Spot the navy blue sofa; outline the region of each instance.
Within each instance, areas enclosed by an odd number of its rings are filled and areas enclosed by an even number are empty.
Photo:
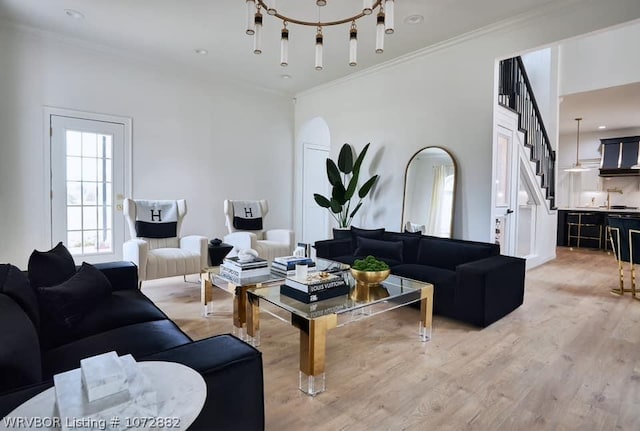
[[[0,342],[0,417],[4,417],[22,403],[53,385],[52,378],[55,374],[79,367],[82,358],[114,350],[120,355],[132,354],[137,361],[151,360],[177,362],[193,368],[203,376],[207,385],[207,398],[199,416],[189,429],[194,430],[264,430],[263,370],[261,352],[231,335],[226,334],[194,341],[182,331],[138,289],[137,267],[128,261],[94,265],[109,279],[112,289],[72,330],[58,331],[45,324],[46,306],[38,301],[27,275],[14,266],[6,264],[0,265]]]
[[[488,326],[517,308],[523,303],[525,280],[525,259],[499,255],[499,248],[496,244],[428,236],[412,233],[389,232],[384,229],[361,229],[352,227],[350,231],[343,232],[341,238],[315,242],[316,256],[353,265],[354,260],[372,255],[388,263],[393,274],[434,284],[434,313],[482,327]]]

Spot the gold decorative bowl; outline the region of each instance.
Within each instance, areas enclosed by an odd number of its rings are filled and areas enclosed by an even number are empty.
[[[363,302],[367,303],[389,297],[390,295],[388,291],[384,286],[380,285],[368,285],[356,284],[350,293],[350,298],[357,302]]]
[[[388,277],[390,273],[389,269],[381,271],[362,271],[351,268],[350,270],[353,277],[356,281],[358,286],[377,286]]]

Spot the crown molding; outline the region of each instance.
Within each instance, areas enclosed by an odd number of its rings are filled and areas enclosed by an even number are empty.
[[[367,76],[374,75],[399,66],[403,64],[412,62],[432,54],[480,37],[489,34],[509,29],[538,17],[567,8],[582,1],[583,0],[561,0],[554,3],[550,3],[530,11],[518,15],[480,28],[431,45],[382,63],[370,67],[324,84],[296,93],[295,97],[305,97]]]

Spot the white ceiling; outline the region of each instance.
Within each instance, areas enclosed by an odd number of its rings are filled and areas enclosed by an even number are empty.
[[[314,28],[290,25],[290,64],[285,69],[279,65],[279,21],[270,16],[264,15],[264,39],[263,54],[255,55],[252,51],[252,37],[245,35],[246,6],[243,0],[0,0],[0,18],[17,23],[108,47],[140,58],[174,63],[179,66],[192,67],[209,74],[290,94],[304,90],[470,31],[532,11],[550,3],[563,3],[563,0],[396,0],[396,32],[386,36],[384,54],[374,54],[375,16],[368,16],[359,21],[358,67],[348,67],[348,25],[332,27],[325,32],[325,66],[323,71],[314,71]],[[278,11],[313,20],[318,17],[314,0],[278,0]],[[362,0],[330,0],[320,16],[324,20],[353,13],[362,8]],[[403,23],[406,17],[415,14],[424,15],[424,21],[416,26]],[[72,19],[65,14],[65,9],[73,9],[84,13],[84,19]],[[208,55],[196,55],[194,49],[207,49]],[[291,75],[291,79],[282,79],[283,74]]]
[[[561,100],[559,111],[559,130],[561,134],[575,133],[577,129],[575,118],[582,118],[580,125],[581,132],[597,132],[599,126],[604,125],[609,130],[640,127],[640,82],[631,84],[564,96]]]
[[[279,65],[279,20],[265,14],[263,55],[252,54],[252,37],[245,34],[246,18],[246,0],[0,0],[0,19],[58,34],[156,63],[168,63],[178,67],[187,67],[209,75],[288,94],[293,94],[468,32],[533,11],[551,3],[561,3],[565,0],[396,0],[396,32],[386,36],[384,54],[373,53],[375,17],[370,16],[358,21],[359,33],[358,67],[348,67],[348,25],[332,27],[325,32],[325,66],[323,71],[313,70],[315,28],[290,25],[290,64],[285,69]],[[608,129],[640,127],[640,83],[566,96],[560,104],[560,133],[573,133],[576,127],[574,118],[582,116],[581,131],[596,131],[599,125],[606,125]],[[278,0],[278,10],[299,18],[313,20],[318,18],[314,0]],[[327,20],[353,13],[362,8],[362,0],[331,0],[322,12],[321,19]],[[424,21],[417,25],[404,24],[403,19],[414,14],[424,15]],[[84,19],[72,19],[65,14],[65,9],[77,10],[84,14]],[[194,49],[207,49],[209,55],[197,55]],[[282,79],[286,73],[292,79]]]

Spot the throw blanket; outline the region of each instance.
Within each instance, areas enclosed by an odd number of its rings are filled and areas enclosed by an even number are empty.
[[[177,236],[177,232],[178,210],[176,201],[170,200],[136,200],[136,219],[135,224],[136,232],[138,237],[155,238],[169,238]]]
[[[259,201],[232,201],[233,209],[233,224],[234,228],[242,230],[262,230],[263,226],[261,210]]]

